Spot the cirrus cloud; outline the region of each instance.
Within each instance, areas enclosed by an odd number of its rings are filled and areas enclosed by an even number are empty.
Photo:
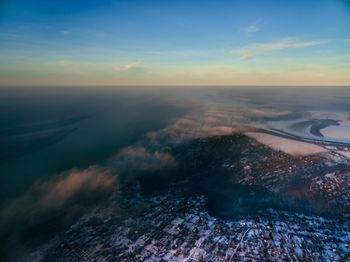
[[[247,36],[251,36],[256,33],[260,31],[260,27],[256,25],[251,25],[247,26],[244,30],[245,35]]]
[[[141,63],[140,61],[134,61],[136,62],[132,62],[122,65],[113,65],[113,68],[114,70],[119,72],[126,71],[133,69],[138,67]]]
[[[322,41],[318,41],[316,40],[310,41],[298,41],[294,39],[290,38],[286,38],[288,39],[283,39],[279,41],[275,42],[264,43],[260,43],[248,45],[238,49],[232,50],[231,53],[237,55],[242,59],[248,59],[258,55],[262,55],[263,54],[286,49],[297,49],[306,48],[319,45],[320,45],[326,42]]]

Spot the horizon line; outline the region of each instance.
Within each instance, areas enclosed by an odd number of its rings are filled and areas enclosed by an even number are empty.
[[[258,85],[244,84],[235,84],[231,85],[223,84],[184,84],[177,85],[173,84],[118,84],[114,85],[110,84],[80,84],[82,85],[74,84],[63,84],[59,85],[51,84],[40,84],[30,85],[22,84],[18,85],[12,84],[0,84],[0,88],[21,87],[350,87],[350,83],[348,84],[335,85],[329,84],[325,85],[315,84],[304,84],[306,85],[299,84],[295,85],[281,84],[273,84],[269,85],[265,84],[261,85],[257,84]]]

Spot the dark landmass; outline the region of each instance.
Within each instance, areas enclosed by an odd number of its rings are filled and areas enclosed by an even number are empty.
[[[99,208],[81,219],[67,231],[58,235],[50,244],[30,256],[29,260],[39,257],[44,261],[104,260],[108,261],[160,261],[164,260],[179,261],[186,259],[197,261],[235,261],[243,258],[274,261],[280,258],[287,260],[348,260],[350,255],[349,240],[350,180],[350,168],[348,162],[333,162],[321,156],[294,157],[281,152],[274,151],[243,135],[234,135],[198,139],[188,143],[168,149],[177,160],[177,167],[150,173],[141,173],[137,177],[121,179],[119,186],[111,196],[107,207]]]

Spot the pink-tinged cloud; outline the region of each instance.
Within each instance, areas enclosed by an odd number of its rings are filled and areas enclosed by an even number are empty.
[[[117,178],[109,169],[96,166],[92,166],[88,168],[81,170],[74,169],[61,174],[53,180],[42,182],[38,182],[31,187],[26,193],[8,203],[1,211],[0,216],[5,220],[12,217],[23,217],[23,213],[25,213],[27,217],[40,217],[40,214],[64,207],[70,204],[75,205],[86,204],[83,202],[87,199],[93,199],[97,195],[110,191],[116,183]]]
[[[139,146],[132,146],[125,148],[117,155],[111,160],[111,166],[119,172],[124,173],[150,172],[159,170],[163,168],[172,167],[176,166],[176,161],[169,153],[158,151],[147,150],[146,148]]]
[[[40,200],[37,204],[44,206],[61,205],[68,200],[83,192],[93,193],[99,191],[109,189],[115,184],[116,178],[109,169],[95,166],[92,166],[88,168],[83,170],[72,170],[67,173],[60,176],[55,180],[43,183],[38,186],[41,191],[45,192]]]

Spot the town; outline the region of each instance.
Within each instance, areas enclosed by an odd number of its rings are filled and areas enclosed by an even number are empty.
[[[141,192],[151,185],[142,183],[142,179],[127,183],[115,191],[106,207],[100,207],[82,218],[68,230],[61,234],[30,256],[28,260],[55,261],[244,261],[346,261],[350,259],[349,180],[350,169],[347,160],[321,155],[292,157],[282,152],[274,151],[259,143],[242,135],[236,135],[203,139],[172,149],[178,163],[177,172],[181,171],[184,175],[169,181],[146,195]],[[227,188],[220,182],[217,186],[212,179],[214,175],[231,189],[223,196],[229,200],[215,199]],[[230,196],[237,186],[247,186],[240,196],[234,195],[236,199],[232,202]],[[254,194],[256,186],[262,187],[264,195]],[[226,202],[224,212],[218,208],[220,201]],[[275,202],[283,203],[283,207],[274,205]],[[255,206],[247,211],[244,206]],[[208,195],[208,182],[212,191]],[[216,192],[216,186],[222,187]],[[212,201],[214,209],[209,206]]]

